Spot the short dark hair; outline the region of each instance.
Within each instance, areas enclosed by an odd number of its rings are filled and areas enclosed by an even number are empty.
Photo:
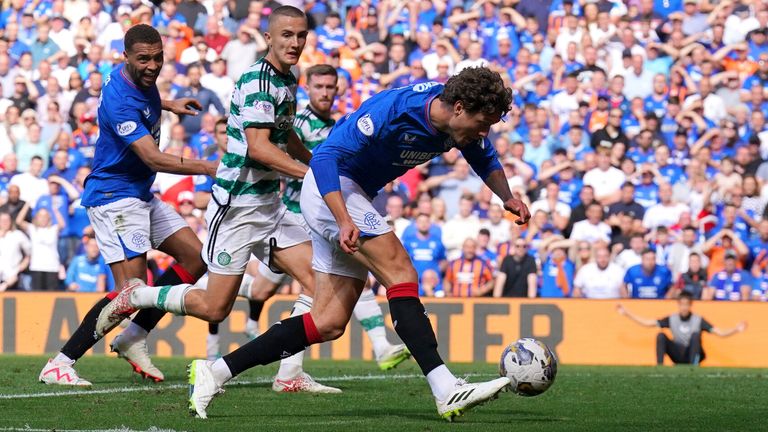
[[[216,120],[215,127],[223,124],[224,125],[228,125],[228,119],[225,115],[224,117],[220,117],[217,121]]]
[[[684,291],[683,291],[679,294],[678,299],[679,300],[686,299],[690,302],[694,301],[693,300],[693,296],[690,292]]]
[[[467,68],[452,77],[446,82],[443,92],[439,97],[442,102],[452,105],[461,101],[465,110],[469,113],[481,113],[492,114],[499,113],[503,115],[508,111],[512,102],[512,89],[505,87],[500,74],[484,67]]]
[[[162,40],[160,34],[154,27],[144,24],[139,24],[130,28],[126,33],[124,39],[125,52],[131,52],[134,45],[138,43],[142,43],[151,45],[156,44],[162,44]]]
[[[271,11],[268,20],[268,28],[271,28],[275,20],[281,16],[296,18],[302,18],[306,19],[306,14],[298,8],[291,6],[281,6]]]
[[[478,235],[485,235],[490,237],[491,233],[490,232],[487,228],[481,228],[478,233]]]
[[[330,65],[326,64],[322,64],[318,65],[314,65],[306,69],[306,74],[307,82],[310,82],[313,76],[333,76],[334,78],[338,78],[338,73],[334,67]]]

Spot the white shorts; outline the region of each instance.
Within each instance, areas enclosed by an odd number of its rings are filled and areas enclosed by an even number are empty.
[[[108,264],[125,260],[144,254],[153,248],[157,249],[166,239],[179,230],[188,226],[184,219],[171,207],[153,196],[151,201],[146,202],[136,198],[126,198],[105,205],[87,208],[88,216],[95,233],[98,246],[103,257]]]
[[[210,272],[227,275],[236,275],[243,274],[252,254],[263,263],[269,264],[271,244],[278,248],[287,248],[310,240],[305,222],[302,216],[289,211],[281,201],[254,207],[234,207],[217,203],[215,199],[210,199],[205,217],[208,224],[208,236],[203,246],[203,258]]]
[[[303,183],[300,203],[303,215],[311,231],[313,250],[313,269],[324,273],[345,276],[366,281],[369,271],[364,265],[342,250],[339,244],[339,228],[333,215],[320,194],[312,172],[309,169]],[[361,230],[361,237],[373,237],[392,232],[391,228],[373,206],[371,200],[365,193],[360,186],[349,178],[341,177],[340,182],[342,195],[349,213],[354,223]]]

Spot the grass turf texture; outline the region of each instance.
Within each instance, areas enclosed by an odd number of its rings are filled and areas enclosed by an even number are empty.
[[[373,363],[355,362],[306,361],[306,369],[321,382],[342,388],[344,393],[339,395],[276,394],[270,390],[270,379],[276,370],[275,366],[254,369],[240,376],[237,384],[227,386],[226,393],[215,399],[208,410],[209,420],[194,419],[187,414],[186,359],[156,359],[156,365],[166,374],[166,382],[158,384],[139,379],[124,361],[100,356],[89,357],[78,362],[77,372],[95,384],[90,388],[47,386],[36,381],[46,357],[0,356],[0,431],[28,429],[37,430],[165,429],[193,431],[229,431],[233,430],[296,431],[508,431],[523,427],[525,431],[642,431],[659,430],[690,431],[765,430],[768,411],[765,396],[768,392],[768,376],[764,370],[696,368],[604,367],[563,366],[559,370],[555,385],[543,395],[530,399],[503,392],[497,400],[474,409],[451,424],[439,419],[427,384],[415,363],[410,361],[387,373],[381,373]],[[450,366],[456,375],[472,374],[470,382],[497,377],[495,364],[458,364]],[[67,396],[47,396],[48,393],[86,392]],[[335,381],[323,377],[343,377]]]

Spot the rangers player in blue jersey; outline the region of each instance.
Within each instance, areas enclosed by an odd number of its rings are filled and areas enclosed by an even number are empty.
[[[161,109],[165,109],[181,115],[197,115],[190,107],[201,108],[194,99],[184,98],[173,101],[162,101],[155,83],[163,64],[163,49],[161,37],[155,29],[146,25],[137,25],[128,30],[125,36],[125,63],[113,70],[105,80],[98,109],[99,136],[91,173],[86,180],[82,201],[95,232],[101,254],[110,266],[117,286],[132,278],[147,279],[146,253],[153,247],[175,257],[176,264],[167,270],[156,282],[160,284],[194,283],[206,270],[200,255],[202,244],[180,215],[153,196],[150,189],[157,171],[188,175],[200,174],[215,175],[218,162],[181,159],[159,151]],[[39,380],[48,384],[87,386],[92,384],[79,377],[73,368],[74,363],[100,339],[95,332],[96,321],[100,312],[117,293],[113,292],[97,303],[86,315],[80,326],[56,356],[48,362],[39,375]],[[112,350],[128,361],[136,372],[157,381],[163,381],[163,375],[151,362],[147,353],[146,336],[166,312],[148,308],[138,314],[127,329],[111,343]]]
[[[519,216],[519,225],[531,218],[527,207],[511,193],[495,151],[486,138],[491,126],[499,121],[512,102],[512,90],[505,88],[500,75],[485,68],[468,68],[444,84],[425,83],[382,92],[364,103],[359,110],[338,122],[326,141],[314,151],[301,193],[301,210],[311,230],[315,276],[315,299],[310,313],[286,319],[271,327],[261,336],[215,362],[196,360],[190,367],[190,407],[203,418],[210,402],[228,380],[253,366],[268,364],[303,350],[309,345],[335,339],[342,335],[370,270],[385,288],[395,329],[421,367],[435,398],[439,415],[449,421],[474,406],[494,398],[510,381],[506,377],[480,383],[468,383],[455,377],[444,364],[437,351],[437,342],[425,310],[418,297],[418,276],[402,244],[372,205],[371,200],[383,186],[412,168],[455,147],[459,148],[474,170],[503,201],[506,209]]]

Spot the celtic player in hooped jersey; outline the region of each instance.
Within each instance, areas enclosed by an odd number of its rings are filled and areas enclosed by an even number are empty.
[[[110,266],[117,287],[123,286],[124,281],[134,278],[147,278],[146,253],[154,247],[174,257],[177,262],[156,281],[161,284],[194,283],[206,270],[200,256],[202,244],[179,214],[153,196],[150,189],[157,172],[192,175],[197,174],[214,174],[216,162],[179,159],[158,149],[161,110],[166,109],[179,114],[196,115],[188,106],[201,107],[194,99],[184,98],[170,102],[161,100],[155,83],[163,64],[163,46],[160,34],[148,25],[136,25],[127,31],[125,37],[125,63],[115,68],[106,79],[101,94],[98,110],[100,133],[96,146],[92,172],[86,180],[82,201],[94,230],[101,254]],[[94,345],[106,331],[96,332],[98,315],[117,293],[111,293],[94,305],[62,349],[41,371],[39,380],[48,384],[91,385],[80,377],[71,366]],[[153,329],[165,313],[158,310],[145,310],[137,315],[126,330],[112,341],[111,348],[130,363],[134,371],[157,381],[163,381],[163,374],[150,362],[146,345],[147,332]]]
[[[198,414],[205,417],[207,406],[231,378],[256,365],[265,365],[317,343],[336,339],[342,335],[370,271],[385,288],[395,329],[421,368],[432,391],[439,415],[449,421],[473,407],[491,400],[511,382],[505,377],[481,383],[468,383],[454,376],[437,353],[437,341],[426,312],[418,297],[418,276],[403,245],[373,207],[371,200],[383,186],[412,168],[456,146],[485,182],[502,200],[506,209],[520,216],[519,224],[527,222],[531,215],[524,203],[511,192],[495,151],[486,138],[491,126],[499,121],[512,102],[512,90],[505,87],[500,75],[485,68],[467,68],[443,85],[431,83],[384,91],[363,103],[359,110],[339,121],[325,142],[316,149],[302,187],[301,210],[311,231],[316,286],[315,301],[310,313],[282,320],[256,339],[214,362],[194,361],[190,368],[190,403]]]

